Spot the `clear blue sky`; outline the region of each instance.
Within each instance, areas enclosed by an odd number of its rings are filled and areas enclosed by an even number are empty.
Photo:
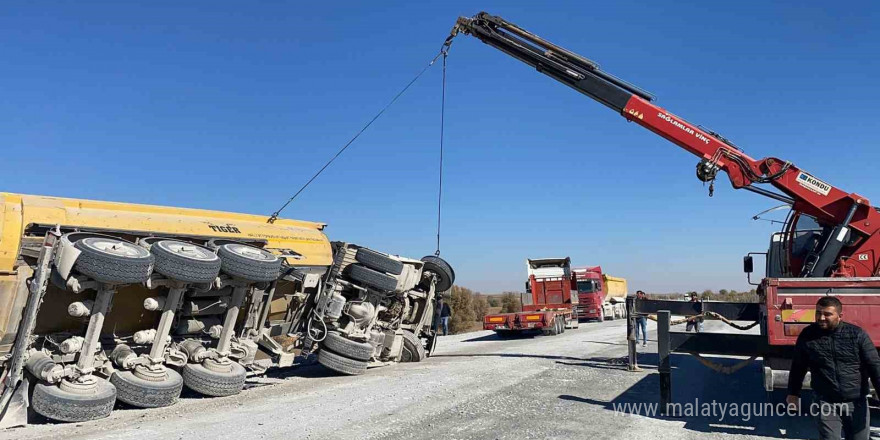
[[[877,128],[880,16],[877,2],[514,2],[259,2],[108,2],[7,3],[0,14],[0,127],[0,189],[7,191],[270,214],[433,57],[457,17],[487,10],[600,63],[603,68],[658,95],[658,104],[687,119],[723,133],[754,157],[774,156],[788,159],[832,184],[879,201]],[[449,57],[442,255],[456,267],[459,284],[485,292],[522,288],[526,257],[571,256],[576,265],[602,265],[608,273],[629,278],[631,288],[658,292],[746,287],[740,259],[747,252],[765,250],[774,225],[750,220],[752,215],[776,203],[743,191],[734,191],[722,177],[712,200],[693,174],[697,159],[592,101],[471,37],[456,40]],[[329,237],[418,258],[434,251],[440,84],[440,69],[434,67],[283,214],[288,217],[328,222]]]

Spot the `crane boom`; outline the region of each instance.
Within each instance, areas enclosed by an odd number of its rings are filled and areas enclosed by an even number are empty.
[[[460,33],[473,36],[487,44],[533,67],[537,70],[614,110],[630,121],[640,125],[700,158],[696,171],[698,179],[711,184],[720,170],[726,172],[733,187],[749,190],[790,204],[793,210],[815,218],[824,229],[820,242],[793,272],[801,277],[848,276],[876,276],[880,266],[880,214],[865,197],[839,189],[800,169],[790,162],[770,157],[758,160],[751,158],[721,135],[691,123],[653,103],[654,97],[649,93],[600,69],[597,63],[545,40],[500,17],[481,12],[473,17],[460,17],[446,41],[444,51],[448,50],[454,37]],[[781,193],[777,193],[755,185],[770,184]]]

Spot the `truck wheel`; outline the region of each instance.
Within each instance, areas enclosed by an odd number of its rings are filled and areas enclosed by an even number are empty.
[[[348,375],[360,375],[366,372],[368,363],[365,361],[350,359],[327,350],[320,350],[318,353],[317,360],[320,364],[334,371]]]
[[[599,311],[599,315],[598,322],[604,322],[605,318],[604,316],[604,312],[601,308]]]
[[[351,359],[367,361],[371,358],[374,350],[374,346],[366,342],[360,342],[348,339],[336,332],[328,332],[322,343],[324,348]]]
[[[352,279],[382,291],[393,292],[397,287],[397,279],[392,276],[355,264],[351,264],[349,268],[348,276]]]
[[[565,318],[561,318],[560,325],[560,333],[565,333],[567,326],[565,322]]]
[[[63,390],[57,385],[39,383],[35,386],[32,397],[31,405],[35,412],[50,419],[65,422],[80,422],[104,418],[109,416],[115,403],[116,397],[116,388],[106,380],[98,379],[97,386],[92,390],[80,393]]]
[[[426,345],[426,357],[430,357],[436,349],[437,342],[438,338],[436,334],[432,331],[428,338]]]
[[[236,362],[232,362],[224,369],[222,364],[213,365],[208,369],[204,364],[212,362],[216,364],[216,360],[208,359],[202,364],[187,364],[183,369],[183,380],[185,385],[192,390],[203,395],[217,397],[231,396],[240,393],[244,386],[246,375],[245,368]]]
[[[150,251],[155,258],[155,271],[171,279],[191,283],[208,283],[213,282],[220,270],[222,262],[218,256],[207,248],[176,240],[161,240],[151,246]]]
[[[400,275],[403,270],[403,263],[373,250],[365,248],[359,248],[356,254],[356,260],[360,263],[367,267],[375,270],[393,275]]]
[[[253,282],[270,282],[276,280],[280,274],[282,260],[277,256],[265,250],[252,246],[236,243],[227,243],[219,246],[218,253],[221,260],[221,270],[228,275]]]
[[[425,264],[423,270],[425,271],[429,271],[437,275],[439,278],[435,287],[435,291],[443,292],[449,289],[453,286],[455,278],[455,274],[451,266],[444,260],[436,256],[426,256],[421,259]]]
[[[143,408],[152,408],[170,406],[177,402],[183,387],[184,382],[180,374],[169,368],[165,368],[165,378],[157,381],[144,379],[136,375],[131,371],[117,371],[111,376],[110,381],[117,389],[117,400],[133,406]]]
[[[413,333],[404,329],[402,332],[403,340],[403,348],[401,356],[401,362],[419,362],[423,360],[427,357],[424,345],[420,339]]]
[[[111,284],[137,284],[146,281],[150,276],[153,269],[154,257],[144,248],[128,242],[108,237],[88,237],[74,243],[74,247],[82,252],[75,261],[75,267],[77,271],[99,282]]]

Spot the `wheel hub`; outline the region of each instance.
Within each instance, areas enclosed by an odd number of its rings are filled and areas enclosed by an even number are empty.
[[[70,393],[79,394],[89,394],[97,388],[99,379],[93,375],[81,376],[73,380],[65,378],[60,382],[59,387],[62,390]]]
[[[227,358],[226,357],[219,359],[212,359],[210,358],[205,360],[202,365],[207,369],[215,372],[222,373],[227,373],[232,371],[232,362]]]
[[[143,252],[131,245],[130,244],[115,240],[93,240],[91,245],[100,250],[114,255],[126,257],[139,257],[143,256]]]
[[[183,242],[173,241],[163,241],[157,244],[157,245],[179,256],[195,260],[210,261],[215,260],[218,256],[208,250],[198,246]]]
[[[150,365],[152,366],[140,365],[136,366],[133,372],[135,376],[148,381],[155,382],[161,382],[166,380],[168,376],[166,368],[161,364],[159,365]]]

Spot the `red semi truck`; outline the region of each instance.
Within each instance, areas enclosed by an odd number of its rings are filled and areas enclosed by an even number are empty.
[[[602,272],[601,266],[572,268],[576,283],[579,303],[576,309],[578,319],[594,319],[602,322],[606,319],[618,319],[626,316],[625,300],[627,293],[627,284],[624,278],[610,276]]]
[[[484,330],[494,330],[500,337],[506,337],[517,333],[540,330],[546,335],[554,335],[564,332],[566,328],[578,328],[578,322],[575,313],[578,302],[576,279],[572,271],[570,257],[558,258],[530,259],[526,261],[529,278],[526,284],[527,294],[522,296],[522,311],[517,313],[492,314],[484,316]]]

